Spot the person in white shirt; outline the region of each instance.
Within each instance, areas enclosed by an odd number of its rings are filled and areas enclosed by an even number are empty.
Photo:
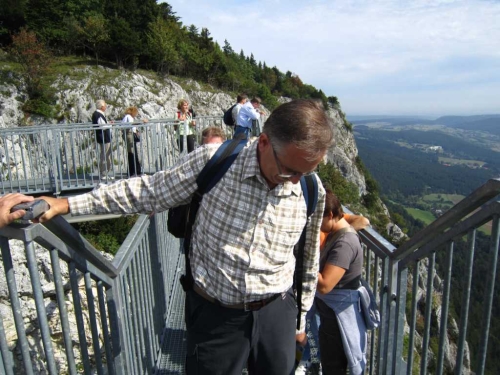
[[[128,159],[129,173],[130,177],[140,176],[142,173],[141,165],[139,161],[139,158],[137,145],[140,141],[140,133],[135,125],[134,127],[126,129],[124,133],[127,146]],[[138,110],[136,106],[131,106],[126,109],[125,113],[125,117],[122,119],[122,123],[133,123],[138,114]],[[142,121],[147,123],[147,118]]]
[[[237,96],[237,103],[233,108],[232,112],[231,112],[233,120],[235,125],[238,125],[237,121],[239,112],[241,108],[248,100],[248,96],[245,94],[241,94]]]
[[[234,137],[235,139],[239,134],[244,133],[247,137],[250,135],[252,128],[252,120],[258,120],[264,112],[259,109],[262,100],[258,97],[253,97],[250,102],[246,102],[241,108],[239,112],[235,128]]]

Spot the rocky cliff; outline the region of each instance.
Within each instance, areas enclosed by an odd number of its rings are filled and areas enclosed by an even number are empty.
[[[200,116],[222,116],[224,110],[230,107],[236,98],[209,87],[203,90],[197,82],[188,80],[181,85],[168,78],[160,79],[156,77],[101,67],[100,68],[89,67],[75,69],[72,75],[61,76],[51,85],[56,92],[58,113],[52,123],[63,122],[73,123],[90,121],[91,115],[95,109],[95,100],[102,98],[108,102],[108,119],[121,120],[126,107],[136,105],[139,109],[139,117],[154,119],[170,119],[174,117],[178,101],[182,98],[187,99]],[[353,134],[344,126],[344,121],[337,110],[330,108],[329,113],[334,126],[336,144],[328,151],[327,160],[337,166],[345,178],[357,185],[361,195],[366,191],[364,176],[356,169],[355,160],[358,153]],[[30,116],[22,111],[23,102],[19,100],[24,97],[13,84],[0,84],[0,92],[2,96],[0,111],[0,128],[43,124],[47,123],[47,119],[37,116]]]

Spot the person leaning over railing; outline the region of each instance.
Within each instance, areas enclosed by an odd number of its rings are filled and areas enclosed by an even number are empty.
[[[333,142],[333,128],[322,104],[312,100],[296,100],[278,106],[266,121],[263,132],[257,140],[246,144],[223,177],[203,198],[194,223],[189,256],[194,285],[187,290],[185,302],[187,337],[186,374],[238,374],[247,366],[251,374],[291,374],[295,359],[295,341],[304,339],[305,315],[312,305],[317,280],[319,236],[324,204],[324,190],[319,179],[314,172]],[[197,189],[196,178],[219,147],[216,143],[196,149],[182,158],[171,168],[153,175],[119,181],[82,195],[59,199],[44,197],[51,207],[39,220],[45,222],[56,215],[69,213],[75,215],[115,213],[123,214],[161,212],[189,202]],[[304,229],[307,235],[304,249],[300,330],[296,332],[298,310],[292,288],[295,265],[294,248]],[[303,175],[312,175],[318,183],[318,199],[316,211],[308,219],[305,201],[299,181]]]
[[[313,304],[306,317],[307,322],[306,327],[309,327],[308,331],[308,335],[312,336],[317,348],[316,358],[321,358],[321,349],[318,347],[319,343],[319,337],[320,317],[315,304]],[[302,353],[301,358],[296,358],[298,365],[294,375],[299,375],[306,374],[310,368],[314,367],[312,362],[311,351],[311,347],[306,336],[306,339],[302,342],[298,343],[300,346],[297,353]],[[366,228],[370,225],[370,221],[366,217],[359,215],[355,215],[344,213],[343,217],[351,227],[358,231]],[[324,227],[322,224],[320,235],[320,251],[324,250],[331,228],[327,223]],[[325,207],[325,213],[326,217],[329,217],[329,212],[331,212],[332,198],[330,190],[326,189],[327,193]],[[321,373],[321,367],[319,367],[319,372]]]
[[[1,228],[11,223],[15,220],[19,219],[25,215],[25,210],[18,210],[14,212],[11,212],[11,209],[16,205],[21,203],[30,202],[35,199],[31,196],[26,196],[22,194],[18,193],[10,193],[0,197],[0,228]]]
[[[329,233],[320,255],[320,271],[318,275],[318,280],[315,304],[320,316],[319,341],[323,374],[346,374],[349,367],[349,374],[358,375],[363,374],[366,364],[367,331],[363,315],[360,310],[360,296],[358,290],[360,286],[363,263],[363,253],[358,235],[355,230],[345,219],[340,201],[330,190],[326,189],[326,194],[324,215],[320,231]]]
[[[252,134],[253,120],[257,120],[265,113],[259,109],[261,104],[261,99],[258,97],[254,97],[248,102],[243,105],[239,111],[235,128],[234,134],[234,138],[238,137],[242,133],[244,133],[248,139]]]

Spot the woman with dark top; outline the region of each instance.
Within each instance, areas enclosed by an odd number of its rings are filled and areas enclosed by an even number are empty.
[[[130,177],[140,176],[142,174],[142,170],[141,165],[139,161],[138,149],[137,145],[140,141],[140,134],[136,126],[127,129],[125,133],[125,138],[127,146],[128,159],[129,173]],[[131,106],[126,109],[124,118],[122,119],[122,123],[133,123],[138,114],[138,110],[136,106]],[[142,122],[148,122],[145,118]]]
[[[320,316],[319,341],[321,353],[321,362],[323,374],[346,374],[348,367],[350,374],[363,374],[366,362],[366,327],[363,316],[359,308],[359,289],[363,263],[363,253],[357,233],[344,218],[342,207],[338,199],[331,191],[327,189],[324,214],[321,231],[329,233],[324,246],[320,254],[320,266],[315,303]]]

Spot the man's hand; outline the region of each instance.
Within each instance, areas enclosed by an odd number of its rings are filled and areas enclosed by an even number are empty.
[[[34,222],[38,222],[42,223],[47,221],[58,215],[64,215],[70,213],[68,199],[66,198],[55,198],[43,196],[39,198],[45,200],[49,204],[50,208],[47,212],[34,221]]]
[[[25,215],[25,210],[19,210],[11,213],[11,209],[16,205],[22,203],[30,202],[35,199],[31,196],[26,196],[22,194],[18,193],[10,193],[0,198],[0,228],[5,226],[9,224],[15,220],[19,219]]]
[[[307,343],[307,337],[306,332],[304,332],[296,334],[296,342],[300,344],[301,346],[305,346]]]

